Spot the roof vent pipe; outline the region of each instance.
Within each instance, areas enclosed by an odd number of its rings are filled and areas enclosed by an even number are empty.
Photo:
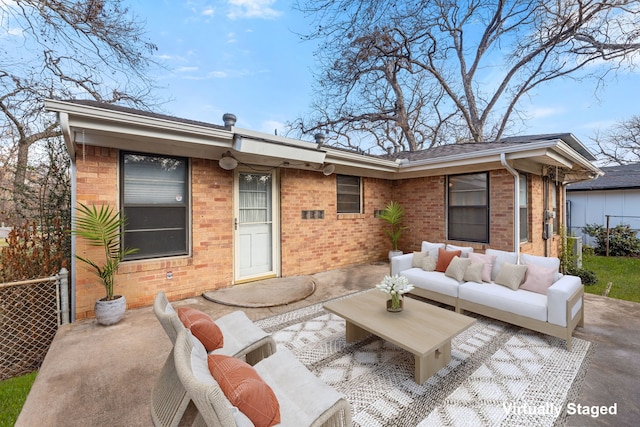
[[[514,225],[513,229],[514,235],[514,250],[519,260],[520,234],[520,213],[519,204],[520,206],[519,197],[519,180],[520,176],[518,172],[512,167],[507,163],[506,156],[504,152],[500,154],[500,159],[501,163],[505,168],[514,178]]]
[[[316,133],[314,136],[315,140],[317,144],[317,148],[321,148],[323,146],[325,139],[325,135],[322,133]]]
[[[235,115],[230,113],[226,113],[222,115],[223,122],[225,127],[229,128],[235,125],[237,119]]]

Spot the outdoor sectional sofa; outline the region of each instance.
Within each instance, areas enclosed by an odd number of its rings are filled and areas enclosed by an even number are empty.
[[[579,277],[559,274],[558,270],[560,262],[558,258],[545,257],[488,249],[482,254],[474,253],[472,248],[435,243],[423,242],[420,251],[391,258],[391,274],[405,276],[415,287],[411,293],[424,298],[453,306],[456,312],[468,311],[567,340],[566,347],[570,351],[572,332],[578,326],[583,326],[584,316],[584,288]]]

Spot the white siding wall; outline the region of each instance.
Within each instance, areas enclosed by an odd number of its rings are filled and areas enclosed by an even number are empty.
[[[627,190],[600,190],[567,192],[567,198],[570,203],[570,216],[569,220],[570,228],[569,232],[576,236],[582,236],[583,244],[593,245],[593,238],[582,234],[581,228],[587,224],[595,224],[606,225],[606,215],[610,215],[610,228],[620,224],[629,224],[634,230],[640,230],[640,189],[629,189]]]

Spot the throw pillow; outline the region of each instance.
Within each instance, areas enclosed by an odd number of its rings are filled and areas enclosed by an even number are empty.
[[[421,268],[425,271],[435,271],[437,261],[435,257],[429,256],[425,256],[422,262]]]
[[[493,266],[496,259],[496,255],[489,255],[477,253],[469,253],[469,258],[472,262],[483,263],[482,276],[482,281],[488,283],[492,281],[492,276]]]
[[[179,318],[185,327],[190,330],[195,337],[204,345],[205,349],[209,352],[217,349],[223,347],[224,340],[222,332],[216,323],[212,320],[210,316],[199,310],[187,307],[181,307],[177,309]]]
[[[429,256],[428,252],[415,252],[414,250],[412,260],[412,268],[422,268],[423,261],[425,257]]]
[[[248,417],[256,427],[269,427],[280,423],[280,410],[278,401],[272,389],[259,375],[253,367],[241,360],[233,357],[221,355],[208,355],[208,364],[211,374],[218,383],[223,392],[232,405],[236,407]]]
[[[441,272],[445,272],[450,263],[452,259],[456,256],[460,257],[462,251],[456,250],[458,251],[447,251],[442,248],[438,249],[438,254],[436,266],[435,271]]]
[[[505,262],[502,266],[496,277],[494,281],[497,284],[508,287],[513,290],[517,290],[522,283],[527,270],[527,265],[518,265]]]
[[[557,270],[553,267],[544,267],[534,263],[526,262],[527,270],[524,283],[519,288],[527,290],[537,293],[546,295],[549,287],[553,284]]]
[[[463,277],[463,281],[468,282],[473,282],[480,283],[483,281],[482,277],[483,271],[485,264],[478,262],[473,262],[469,259],[470,263],[465,272]]]
[[[509,252],[500,250],[490,249],[490,248],[485,251],[485,255],[497,256],[493,264],[493,268],[491,278],[494,282],[502,266],[505,262],[513,264],[518,264],[518,254],[515,252]]]
[[[471,260],[465,258],[461,258],[458,256],[454,256],[451,261],[447,267],[444,275],[450,277],[458,281],[462,281],[468,266],[471,264]]]

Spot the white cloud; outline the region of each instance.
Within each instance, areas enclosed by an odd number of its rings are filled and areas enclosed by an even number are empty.
[[[530,109],[525,112],[526,117],[530,120],[538,119],[560,115],[565,113],[565,109],[561,107],[560,108],[556,107],[539,107]]]
[[[272,19],[276,18],[282,14],[282,12],[274,9],[271,6],[276,0],[228,0],[229,10],[227,17],[231,19],[251,18],[268,19]]]
[[[232,32],[231,32],[226,35],[227,42],[228,44],[232,44],[237,42],[236,34]]]
[[[175,71],[179,73],[190,72],[194,72],[198,70],[200,68],[192,66],[191,67],[187,66],[182,66],[184,67],[178,67]]]
[[[211,17],[215,15],[215,8],[209,6],[202,10],[201,15],[209,17]]]

